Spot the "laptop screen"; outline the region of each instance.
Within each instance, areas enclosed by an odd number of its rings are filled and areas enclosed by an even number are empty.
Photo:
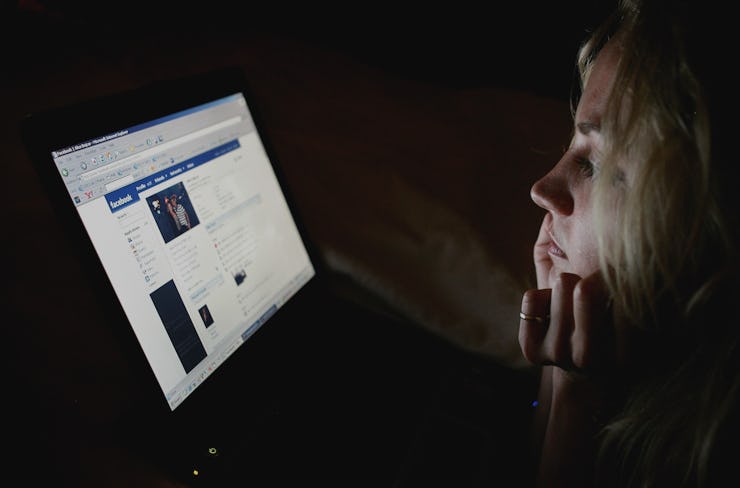
[[[316,273],[255,124],[244,94],[236,92],[170,114],[63,144],[50,151],[53,162],[107,275],[171,410],[175,410]]]

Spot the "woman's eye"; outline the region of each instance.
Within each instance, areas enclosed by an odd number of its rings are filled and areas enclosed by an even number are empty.
[[[593,162],[587,158],[579,157],[575,160],[578,165],[583,175],[587,177],[593,177],[596,172],[596,168]]]

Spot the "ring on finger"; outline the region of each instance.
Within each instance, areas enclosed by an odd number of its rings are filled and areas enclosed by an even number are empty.
[[[526,312],[520,312],[519,315],[522,320],[535,322],[540,323],[545,323],[550,320],[549,319],[549,315],[544,316],[540,316],[524,313]]]

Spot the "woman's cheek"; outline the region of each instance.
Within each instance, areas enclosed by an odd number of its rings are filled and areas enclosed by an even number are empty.
[[[577,263],[575,263],[574,270],[573,272],[582,278],[591,275],[600,269],[598,256],[595,243],[593,243],[593,247],[588,249],[584,252],[579,254]]]

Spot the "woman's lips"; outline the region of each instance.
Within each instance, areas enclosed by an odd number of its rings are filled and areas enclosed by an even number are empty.
[[[554,238],[551,233],[549,233],[550,241],[548,248],[548,253],[554,257],[558,257],[563,259],[567,259],[567,255],[559,246]]]

